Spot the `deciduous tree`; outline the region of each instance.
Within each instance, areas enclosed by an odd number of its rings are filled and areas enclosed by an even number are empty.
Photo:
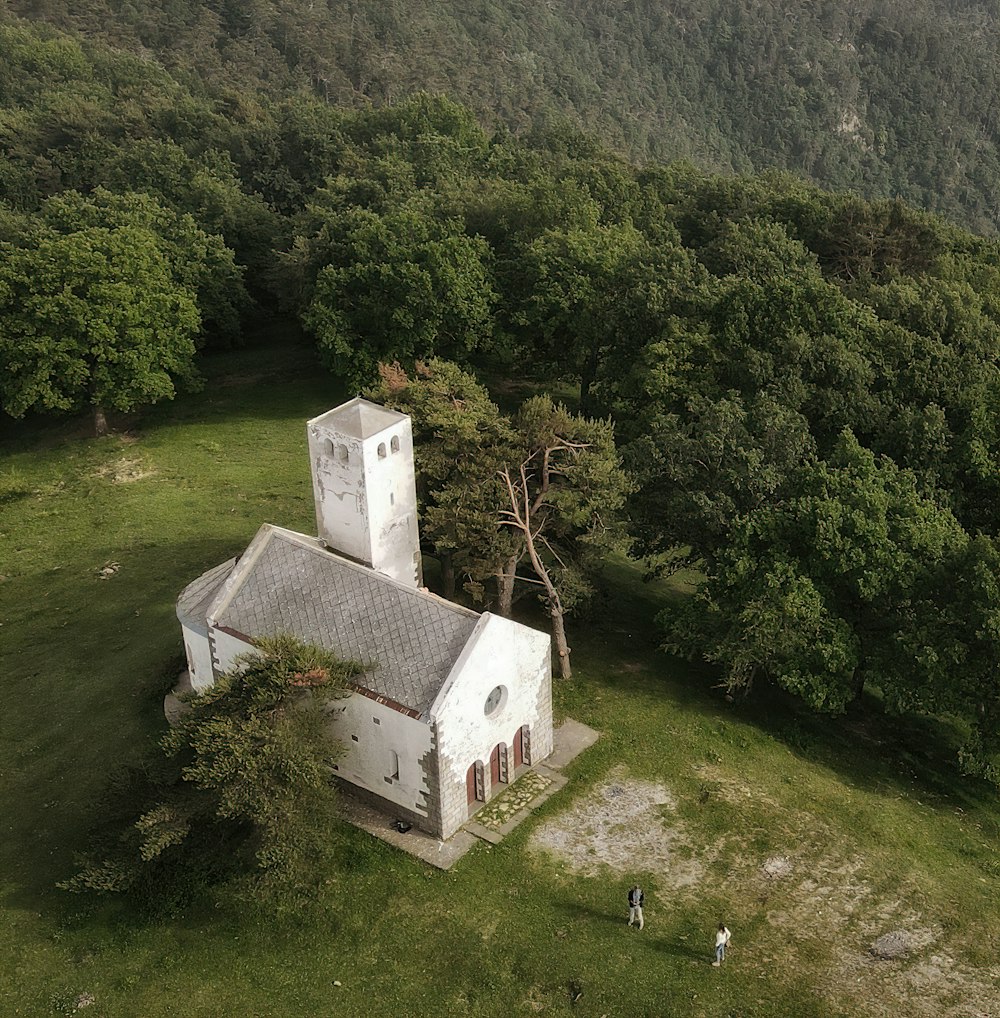
[[[96,434],[106,430],[105,409],[126,411],[173,396],[177,382],[191,380],[200,321],[195,294],[177,280],[155,234],[141,226],[105,227],[89,226],[70,233],[43,232],[29,248],[0,243],[0,393],[5,411],[16,418],[31,410],[76,410],[87,406],[93,411]]]
[[[729,543],[717,553],[695,602],[664,615],[670,647],[720,662],[731,691],[746,691],[760,673],[800,696],[817,710],[838,712],[859,695],[867,681],[901,696],[916,680],[899,665],[898,640],[905,638],[909,605],[967,540],[954,515],[919,493],[914,475],[862,448],[850,432],[844,432],[829,461],[811,461],[796,472],[784,497],[746,512],[731,525]]]
[[[316,336],[322,357],[350,386],[360,388],[375,381],[379,362],[398,360],[407,364],[436,355],[463,356],[485,343],[491,332],[494,295],[489,272],[489,252],[484,240],[466,235],[460,221],[438,218],[420,203],[411,203],[383,214],[360,208],[348,209],[327,227],[336,238],[329,263],[319,270],[310,304],[303,315],[306,326]]]

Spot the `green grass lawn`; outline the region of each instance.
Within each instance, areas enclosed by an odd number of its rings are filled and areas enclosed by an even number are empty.
[[[182,648],[173,604],[180,589],[204,569],[243,549],[262,522],[313,530],[304,422],[346,395],[293,344],[211,358],[205,391],[153,409],[129,423],[129,433],[88,441],[57,428],[21,428],[0,447],[0,636],[3,688],[0,789],[4,836],[0,842],[0,1015],[70,1014],[81,993],[94,996],[85,1016],[293,1016],[565,1014],[730,1016],[973,1015],[994,1009],[1000,903],[999,812],[995,790],[957,775],[947,727],[924,722],[888,723],[874,698],[848,719],[813,719],[773,694],[743,706],[726,702],[710,671],[658,654],[651,618],[680,593],[667,584],[643,584],[638,569],[622,561],[609,565],[593,616],[571,627],[576,678],[556,687],[556,708],[602,731],[601,741],[570,767],[571,783],[496,848],[480,844],[448,874],[433,870],[354,829],[341,829],[342,864],[321,900],[294,917],[268,918],[223,890],[168,920],[55,890],[84,841],[94,798],[112,767],[138,758],[163,729],[161,699],[179,667]],[[607,869],[588,876],[530,846],[540,828],[587,799],[609,777],[663,784],[674,802],[659,822],[676,837],[676,862],[701,875],[686,885],[668,870]],[[898,928],[918,932],[925,942],[901,962],[874,962],[864,954],[875,937]],[[643,934],[626,928],[625,891],[635,878],[648,890]],[[714,926],[722,917],[733,931],[733,952],[722,970],[710,968]],[[760,867],[776,858],[787,860],[789,874],[770,880]],[[647,824],[622,837],[649,838]]]

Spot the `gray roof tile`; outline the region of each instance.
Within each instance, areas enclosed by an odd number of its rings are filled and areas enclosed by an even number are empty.
[[[216,625],[228,627],[253,638],[285,632],[329,649],[341,658],[359,661],[371,667],[359,684],[425,715],[472,633],[480,615],[427,593],[405,586],[366,567],[351,562],[326,549],[318,540],[267,525],[262,529],[233,574],[233,580],[207,609]]]
[[[177,615],[181,622],[201,628],[206,627],[206,615],[209,607],[218,592],[232,571],[238,559],[234,557],[204,573],[185,587],[177,601]]]

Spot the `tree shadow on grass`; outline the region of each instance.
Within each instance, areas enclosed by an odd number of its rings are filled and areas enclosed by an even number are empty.
[[[709,964],[712,959],[710,951],[697,949],[686,940],[679,937],[665,936],[667,937],[655,937],[651,938],[655,949],[661,953],[685,961]]]
[[[600,576],[604,610],[587,625],[577,624],[573,637],[581,672],[602,686],[651,701],[668,695],[674,704],[718,726],[719,753],[739,752],[741,745],[740,725],[748,725],[783,745],[802,760],[828,768],[855,787],[883,796],[917,795],[926,805],[980,810],[995,815],[996,789],[987,782],[964,775],[957,764],[962,732],[946,720],[918,715],[892,716],[877,695],[869,692],[844,715],[816,714],[785,690],[758,681],[751,697],[741,701],[727,697],[718,668],[708,663],[678,659],[660,650],[662,633],[654,617],[682,594],[665,581],[643,582],[641,565],[621,560],[609,564]],[[571,712],[576,694],[571,691],[564,697]],[[1000,821],[980,815],[991,828]]]
[[[598,909],[584,902],[574,901],[560,903],[557,907],[564,914],[571,919],[576,920],[596,922],[605,925],[620,925],[624,927],[627,921],[627,909],[623,909],[620,913],[612,910]]]

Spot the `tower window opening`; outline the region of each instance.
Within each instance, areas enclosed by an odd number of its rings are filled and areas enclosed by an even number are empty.
[[[390,444],[391,452],[394,454],[398,452],[400,448],[399,437],[397,436],[392,436]]]
[[[349,451],[346,444],[340,444],[337,448],[337,456],[341,463],[346,463],[349,459]]]
[[[384,458],[387,456],[385,443],[379,443],[377,448],[378,458]]]

